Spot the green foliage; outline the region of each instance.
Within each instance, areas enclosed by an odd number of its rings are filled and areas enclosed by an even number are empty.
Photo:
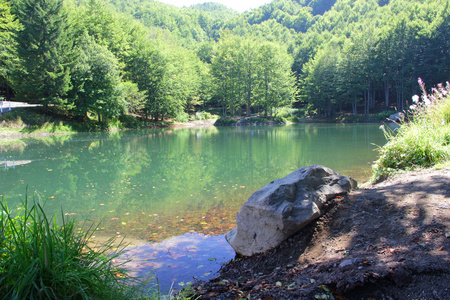
[[[123,93],[117,60],[111,52],[103,46],[99,45],[87,34],[80,38],[79,45],[81,52],[79,61],[73,72],[73,86],[72,95],[77,114],[85,117],[89,113],[96,113],[99,123],[105,123],[110,119],[116,119],[122,114],[126,107],[125,101],[123,97]]]
[[[16,32],[20,29],[20,25],[18,21],[11,12],[10,2],[5,0],[0,0],[0,84],[6,84],[10,79],[11,72],[17,55],[15,47],[16,45],[14,37]]]
[[[373,180],[377,180],[398,170],[407,170],[419,167],[427,167],[450,160],[450,86],[447,82],[447,87],[439,86],[430,96],[426,92],[422,82],[421,85],[423,91],[422,102],[418,102],[418,97],[414,97],[417,104],[411,107],[411,121],[400,124],[400,126],[394,133],[383,128],[388,139],[388,143],[379,149],[380,156],[373,166],[372,173]]]
[[[260,24],[274,19],[278,23],[289,29],[293,29],[297,32],[306,32],[312,23],[313,21],[313,16],[311,13],[311,8],[305,5],[300,4],[300,1],[282,1],[278,0],[251,11],[245,16],[250,24]]]
[[[216,119],[217,117],[218,116],[214,116],[210,113],[205,111],[200,111],[202,112],[197,112],[194,114],[190,115],[186,113],[183,112],[183,113],[177,115],[177,117],[173,120],[176,122],[184,123],[190,121],[196,121],[205,120]]]
[[[314,23],[309,30],[298,38],[298,47],[295,64],[295,69],[304,87],[300,92],[302,100],[312,104],[326,116],[331,116],[336,109],[351,108],[354,115],[362,108],[366,117],[378,106],[384,105],[386,110],[394,105],[399,112],[407,108],[407,100],[417,89],[411,74],[418,74],[428,82],[436,83],[448,80],[449,68],[448,22],[449,17],[447,0],[437,1],[419,1],[398,0],[379,4],[380,1],[338,0],[335,5]]]
[[[295,98],[309,105],[308,113],[315,111],[330,118],[339,111],[352,112],[355,119],[372,118],[370,114],[381,109],[403,111],[410,104],[407,100],[417,90],[411,73],[431,83],[444,82],[450,71],[449,0],[393,0],[389,1],[371,0],[304,0],[300,1],[278,0],[241,15],[213,2],[180,9],[156,1],[90,0],[64,1],[62,0],[0,1],[0,93],[30,102],[42,102],[45,109],[56,110],[67,117],[74,115],[83,116],[88,124],[91,114],[105,125],[127,114],[138,115],[158,121],[165,119],[182,118],[207,105],[221,107],[223,116],[262,113],[267,116],[275,112],[274,108],[289,107]],[[11,15],[9,3],[14,3]],[[110,76],[105,76],[107,70],[111,70]]]
[[[0,291],[4,299],[118,299],[147,298],[141,295],[142,289],[133,286],[140,282],[129,276],[124,268],[124,262],[118,263],[113,263],[124,251],[124,247],[119,245],[119,250],[113,251],[115,247],[113,238],[97,249],[90,247],[88,243],[93,234],[96,227],[92,226],[85,231],[79,231],[77,222],[62,216],[59,225],[56,216],[50,219],[45,213],[42,205],[35,201],[28,203],[27,198],[16,215],[9,210],[7,203],[2,199],[0,206],[1,211],[0,220],[0,245],[2,249],[0,257]]]
[[[122,95],[123,95],[126,107],[125,108],[126,113],[132,114],[136,114],[142,111],[145,107],[146,95],[144,91],[139,91],[137,84],[130,81],[122,82]]]
[[[64,97],[70,88],[70,68],[74,61],[73,54],[73,44],[67,22],[67,14],[64,8],[62,0],[25,0],[18,3],[17,16],[23,28],[17,35],[17,48],[20,60],[20,68],[14,71],[14,84],[19,98],[25,101],[36,102],[42,102],[46,107],[50,104],[59,111],[68,109],[66,101]]]
[[[11,112],[0,116],[0,132],[5,134],[14,133],[66,133],[75,131],[72,124],[68,122],[60,120],[51,116],[47,115],[41,113],[39,108],[29,108],[25,109],[15,109]]]
[[[250,117],[245,119],[245,123],[252,124],[263,123],[267,123],[270,121],[264,118]]]
[[[383,121],[387,120],[390,116],[398,112],[394,110],[386,110],[379,113],[373,114],[368,117],[368,119],[373,120],[378,120]]]
[[[251,39],[245,39],[235,36],[226,36],[219,41],[217,54],[212,61],[211,68],[216,88],[215,96],[223,107],[224,117],[229,110],[233,116],[244,107],[248,117],[256,107],[264,110],[266,116],[272,108],[291,104],[296,93],[295,80],[290,68],[292,61],[290,56],[285,49],[274,43],[266,42],[262,43]]]
[[[181,112],[183,113],[179,113],[174,120],[175,122],[184,123],[188,122],[190,119],[189,114],[185,112]]]
[[[223,126],[236,124],[239,121],[236,119],[226,117],[222,117],[218,119],[217,119],[214,125],[219,126]]]
[[[216,115],[214,115],[209,112],[203,111],[199,112],[198,112],[194,115],[194,119],[197,120],[205,120],[216,119],[219,117]]]
[[[298,122],[305,118],[309,117],[309,116],[311,112],[309,107],[295,108],[283,107],[281,108],[277,108],[275,114],[276,116],[292,122]]]
[[[212,2],[204,2],[206,3],[196,4],[189,7],[191,9],[207,12],[207,15],[214,20],[227,20],[238,15],[238,14],[235,10],[230,9],[224,5],[218,3]],[[201,24],[203,29],[204,27],[200,21],[200,26]],[[204,15],[199,15],[202,16]]]

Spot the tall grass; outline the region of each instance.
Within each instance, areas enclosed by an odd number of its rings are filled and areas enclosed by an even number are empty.
[[[6,202],[2,199],[0,203],[0,294],[3,299],[146,299],[151,297],[144,292],[142,282],[127,275],[123,262],[119,264],[114,263],[118,257],[124,252],[124,247],[119,246],[117,250],[113,251],[117,246],[113,245],[114,239],[110,240],[98,249],[91,249],[88,244],[96,227],[92,226],[82,231],[78,231],[78,223],[73,219],[69,219],[62,214],[59,225],[56,217],[48,218],[43,209],[42,205],[34,201],[30,204],[27,197],[20,210],[15,215],[10,211]]]
[[[429,167],[450,160],[450,85],[447,81],[445,88],[441,83],[437,88],[433,88],[431,94],[427,93],[423,82],[419,78],[419,83],[423,93],[421,97],[417,96],[413,96],[413,104],[408,113],[409,119],[399,124],[400,126],[395,132],[388,130],[382,127],[388,140],[387,144],[379,149],[379,158],[372,167],[372,181],[377,181],[399,170],[409,170],[420,167]]]

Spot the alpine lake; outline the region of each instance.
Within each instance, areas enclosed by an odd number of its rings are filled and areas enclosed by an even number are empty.
[[[236,213],[251,194],[270,182],[306,165],[319,164],[329,167],[340,174],[352,177],[361,183],[370,177],[371,164],[377,157],[377,147],[385,144],[386,140],[378,124],[295,124],[279,126],[172,128],[122,131],[110,133],[86,133],[27,138],[12,143],[7,139],[0,139],[0,194],[7,202],[11,210],[23,203],[26,197],[45,203],[46,212],[60,220],[62,214],[75,217],[82,224],[98,224],[91,242],[94,247],[114,236],[128,244],[124,257],[133,259],[128,265],[132,275],[148,280],[149,285],[158,284],[162,293],[182,288],[195,278],[205,280],[213,277],[223,263],[235,258],[234,250],[225,241],[224,234],[236,226]]]

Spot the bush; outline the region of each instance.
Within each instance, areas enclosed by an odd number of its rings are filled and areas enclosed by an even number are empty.
[[[286,119],[280,116],[278,116],[274,118],[273,121],[277,123],[286,123]]]
[[[393,110],[386,110],[376,114],[370,115],[368,117],[369,120],[380,120],[382,121],[387,119],[393,114],[397,113],[397,111]]]
[[[145,121],[143,121],[134,116],[128,115],[121,115],[119,119],[122,124],[123,127],[126,128],[136,128],[145,127],[146,125]]]
[[[264,118],[255,117],[245,118],[245,123],[253,124],[260,123],[267,123],[270,121]]]
[[[230,125],[235,124],[239,121],[237,120],[232,118],[222,117],[218,119],[217,119],[214,125],[218,126],[225,125]]]
[[[141,293],[142,289],[135,286],[139,281],[129,276],[123,266],[125,262],[114,265],[113,261],[125,251],[119,245],[119,250],[112,252],[114,239],[111,239],[99,249],[94,250],[89,247],[88,241],[92,236],[96,227],[91,227],[85,232],[78,231],[75,220],[70,220],[62,215],[60,226],[55,218],[48,218],[40,204],[35,202],[30,205],[26,199],[18,214],[14,216],[10,211],[6,202],[2,199],[0,203],[0,293],[4,299],[124,299],[147,298]]]
[[[417,95],[412,98],[415,104],[411,106],[409,112],[410,118],[409,122],[403,122],[395,132],[385,129],[384,125],[382,128],[389,142],[384,146],[379,148],[380,157],[375,163],[372,169],[372,181],[376,181],[391,174],[399,170],[408,170],[420,167],[428,167],[446,161],[450,160],[450,85],[447,81],[447,86],[440,85],[434,89],[431,95],[427,94],[423,83],[419,78],[419,83],[423,91],[422,102]]]
[[[282,107],[284,108],[276,108],[276,116],[281,117],[286,119],[291,117],[298,116],[299,109],[290,108],[286,107]]]
[[[176,117],[174,119],[175,122],[181,123],[185,123],[189,121],[190,119],[189,114],[183,111],[179,113],[178,113]]]
[[[200,111],[202,112],[197,112],[194,114],[189,116],[189,121],[198,121],[205,120],[216,119],[219,117],[216,115],[214,115],[210,113],[205,111]]]

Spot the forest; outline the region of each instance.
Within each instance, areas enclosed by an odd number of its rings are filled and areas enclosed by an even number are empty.
[[[329,117],[341,112],[365,116],[385,110],[407,110],[412,103],[411,97],[421,91],[417,81],[419,77],[431,88],[450,79],[450,39],[449,0],[276,0],[259,8],[241,14],[213,2],[181,8],[149,0],[0,0],[0,96],[17,101],[42,104],[42,111],[80,120],[93,120],[99,123],[118,122],[126,116],[139,117],[156,121],[168,119],[184,122],[197,112],[215,108],[224,116],[261,115],[275,117],[279,108],[301,108],[304,113]]]

